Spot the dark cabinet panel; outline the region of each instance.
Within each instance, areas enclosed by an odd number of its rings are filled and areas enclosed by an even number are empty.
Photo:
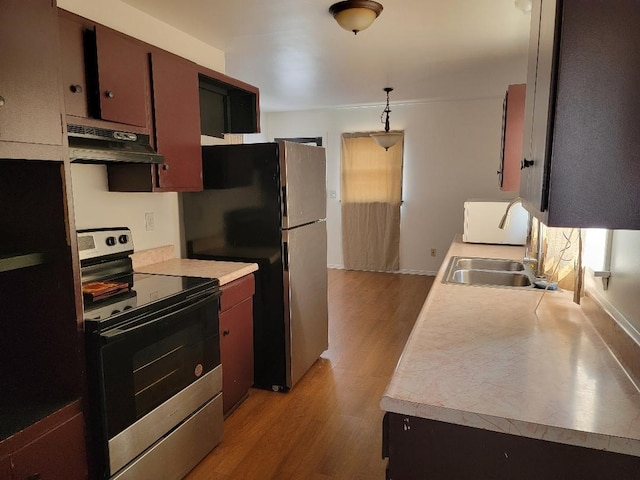
[[[60,85],[58,29],[56,4],[50,0],[37,0],[26,2],[19,0],[3,0],[2,5],[3,26],[0,30],[0,101],[0,158],[29,158],[24,148],[4,144],[4,142],[14,142],[60,146],[63,145],[62,105]],[[49,149],[50,159],[63,159],[62,150]],[[43,157],[35,153],[34,158]]]
[[[72,418],[16,452],[12,457],[14,479],[18,480],[39,479],[87,479],[87,468],[84,429],[84,423],[82,414],[78,414]]]
[[[147,53],[141,44],[117,32],[98,25],[96,31],[97,66],[98,70],[98,94],[101,116],[105,120],[139,126],[147,126],[148,67]]]
[[[202,161],[200,135],[199,97],[198,74],[195,66],[178,57],[163,51],[154,51],[151,55],[155,128],[157,149],[165,158],[165,164],[158,167],[158,190],[179,191],[202,191]]]
[[[0,459],[0,480],[10,480],[12,477],[11,458],[8,456]]]
[[[200,104],[201,134],[223,138],[225,133],[256,133],[260,131],[259,122],[259,92],[257,88],[213,71],[200,68]]]
[[[59,19],[62,71],[64,98],[66,114],[79,117],[89,117],[87,98],[87,88],[84,43],[84,36],[85,28],[83,24],[68,17],[61,15]]]
[[[253,303],[252,299],[255,289],[253,275],[248,275],[227,285],[222,286],[220,321],[221,360],[223,372],[223,410],[226,416],[247,396],[249,388],[253,384],[254,368],[253,343]]]
[[[640,64],[636,46],[640,43],[640,10],[632,0],[614,0],[610,2],[583,2],[576,0],[535,0],[532,15],[529,70],[527,91],[535,94],[527,95],[525,113],[525,146],[520,193],[529,209],[546,225],[572,227],[599,227],[617,229],[640,229],[640,188],[640,138],[637,134],[637,126],[640,121],[640,92],[636,85],[640,77]]]
[[[449,479],[470,480],[482,479],[511,480],[567,479],[598,480],[605,479],[628,480],[640,478],[640,457],[519,436],[394,413],[385,413],[383,429],[383,458],[388,456],[387,478],[397,480]]]

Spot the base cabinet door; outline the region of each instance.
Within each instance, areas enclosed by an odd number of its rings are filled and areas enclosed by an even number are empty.
[[[223,374],[223,411],[226,416],[244,400],[253,384],[254,368],[253,343],[253,296],[255,287],[253,275],[248,275],[242,278],[222,287],[220,326],[221,359]]]
[[[9,480],[12,478],[11,463],[11,457],[7,456],[0,459],[0,480]]]
[[[383,422],[383,458],[388,457],[387,480],[475,480],[479,479],[512,480],[566,479],[597,480],[607,479],[628,480],[640,478],[640,457],[513,435],[394,413],[386,413]]]
[[[11,458],[13,466],[13,480],[82,479],[87,479],[87,470],[83,415],[80,413],[24,447],[13,454]]]

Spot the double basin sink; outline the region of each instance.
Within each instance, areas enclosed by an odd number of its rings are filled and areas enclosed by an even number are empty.
[[[505,259],[484,258],[470,257],[460,257],[454,256],[451,259],[442,283],[484,286],[489,286],[513,288],[533,288],[534,284],[535,278],[529,269],[520,261]]]

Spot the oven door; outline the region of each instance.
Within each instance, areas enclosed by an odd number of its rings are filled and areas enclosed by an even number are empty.
[[[92,378],[98,378],[97,393],[102,435],[101,443],[109,460],[109,470],[112,475],[221,391],[220,370],[213,371],[220,363],[218,320],[219,291],[210,291],[160,310],[149,312],[126,323],[92,335],[96,343],[91,347],[96,363]]]

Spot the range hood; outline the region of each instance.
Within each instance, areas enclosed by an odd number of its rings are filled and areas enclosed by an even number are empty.
[[[164,157],[153,150],[150,144],[148,135],[78,125],[68,124],[69,157],[72,162],[79,163],[136,163],[159,164],[164,163]]]

